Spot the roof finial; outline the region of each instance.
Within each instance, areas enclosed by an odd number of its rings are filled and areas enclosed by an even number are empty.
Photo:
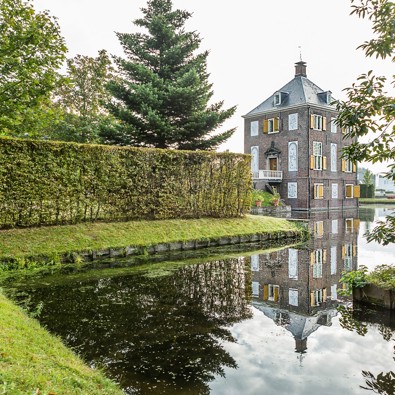
[[[300,61],[302,61],[302,46],[298,46],[299,50],[300,57]]]

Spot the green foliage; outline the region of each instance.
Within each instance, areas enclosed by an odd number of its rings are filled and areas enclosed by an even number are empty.
[[[0,227],[25,226],[72,223],[102,219],[119,220],[136,219],[191,218],[207,216],[218,217],[233,217],[242,215],[249,209],[251,180],[249,156],[238,154],[181,151],[85,145],[81,144],[0,138]]]
[[[343,272],[340,282],[347,285],[346,290],[340,290],[338,294],[346,295],[350,295],[353,288],[359,288],[363,287],[368,284],[368,279],[367,274],[368,270],[366,266],[361,265],[358,270],[346,272]]]
[[[35,13],[31,0],[1,0],[0,6],[0,135],[25,136],[39,135],[41,130],[55,119],[56,115],[50,107],[49,95],[59,81],[59,76],[57,72],[65,57],[66,47],[59,28],[57,21],[46,12]]]
[[[395,151],[393,147],[395,140],[395,98],[386,92],[387,77],[383,76],[375,76],[371,70],[358,78],[356,83],[346,89],[347,95],[347,100],[337,102],[337,108],[340,112],[337,120],[339,125],[348,130],[346,136],[354,138],[354,143],[344,149],[344,155],[354,162],[365,161],[373,163],[382,162],[389,162],[388,178],[395,180]],[[376,37],[363,43],[359,48],[363,49],[368,57],[374,57],[395,61],[395,3],[389,0],[351,0],[353,9],[352,13],[360,17],[369,19],[372,23],[372,28]],[[369,239],[387,243],[395,241],[394,232],[394,220],[390,219],[381,225],[379,231],[370,233]],[[362,137],[368,137],[374,135],[370,142],[357,142]],[[394,78],[390,84],[394,85]]]
[[[122,78],[111,81],[108,87],[115,99],[108,104],[108,110],[120,122],[104,129],[102,133],[103,141],[110,144],[193,150],[212,150],[225,141],[234,133],[234,129],[215,134],[212,133],[234,114],[236,107],[222,110],[223,102],[208,104],[213,95],[212,86],[208,81],[207,64],[208,51],[196,54],[201,41],[198,32],[186,32],[183,25],[192,16],[188,11],[172,10],[172,0],[149,0],[146,8],[142,9],[143,17],[134,21],[137,27],[145,29],[146,33],[116,33],[128,59],[114,57]]]
[[[99,134],[100,128],[111,122],[111,120],[103,106],[104,103],[110,100],[110,96],[105,87],[110,78],[114,78],[114,72],[109,58],[105,50],[101,50],[96,58],[79,55],[71,59],[67,59],[67,74],[53,95],[54,107],[58,108],[62,115],[62,120],[50,128],[47,134],[49,138],[57,140],[81,142],[82,143],[89,143],[100,142]]]
[[[368,390],[381,395],[395,395],[395,373],[391,371],[386,373],[382,372],[376,376],[372,373],[368,371],[362,371],[362,374],[365,379],[366,386],[359,386],[363,389]]]
[[[373,185],[374,183],[374,177],[373,173],[369,170],[367,169],[364,174],[363,179],[363,184],[368,185]]]
[[[262,190],[253,189],[252,192],[251,202],[251,206],[256,206],[256,201],[261,201],[261,205],[262,207],[275,206],[281,205],[280,195],[278,193],[274,194],[274,195],[266,191]]]
[[[373,185],[360,184],[360,194],[361,198],[374,198],[375,196],[375,186]]]
[[[371,283],[376,285],[381,288],[388,289],[395,289],[395,266],[387,265],[378,265],[368,276],[368,281]]]

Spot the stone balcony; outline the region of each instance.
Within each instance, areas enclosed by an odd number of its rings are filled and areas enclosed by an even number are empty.
[[[274,170],[260,170],[256,172],[253,172],[253,180],[261,180],[273,182],[281,182],[283,178],[283,173],[282,171]]]

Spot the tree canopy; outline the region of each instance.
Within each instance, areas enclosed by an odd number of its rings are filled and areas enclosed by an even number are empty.
[[[194,150],[213,149],[233,135],[235,128],[215,134],[216,129],[235,113],[236,107],[223,110],[223,102],[208,104],[214,93],[208,79],[207,64],[208,51],[196,53],[201,41],[198,33],[185,31],[184,24],[191,14],[182,10],[172,10],[172,0],[149,0],[146,8],[142,9],[143,17],[134,21],[135,25],[145,31],[136,33],[116,33],[127,58],[115,57],[121,76],[120,80],[111,81],[108,87],[114,99],[107,106],[110,113],[119,120],[118,124],[103,131],[102,136],[106,142],[113,144]]]
[[[73,58],[67,60],[67,72],[63,81],[55,91],[53,99],[55,105],[60,111],[62,118],[52,129],[49,133],[49,138],[69,141],[73,141],[89,143],[96,142],[100,142],[99,133],[100,127],[109,121],[108,114],[103,105],[110,100],[110,96],[105,86],[109,79],[114,77],[114,71],[112,67],[111,61],[106,51],[101,50],[96,58],[88,56],[78,55]]]
[[[387,84],[393,87],[395,83],[394,74],[391,81],[387,81],[387,76],[376,76],[371,70],[357,78],[357,83],[346,89],[348,99],[337,102],[337,108],[340,112],[338,119],[339,125],[347,129],[346,135],[355,138],[355,142],[344,149],[344,156],[355,162],[365,161],[373,163],[388,162],[388,172],[386,176],[395,181],[395,98],[386,91]],[[363,49],[366,56],[379,58],[395,62],[395,3],[388,0],[351,0],[352,6],[352,13],[361,18],[368,18],[372,23],[372,29],[375,37],[361,44],[359,48]],[[385,221],[379,224],[372,232],[368,233],[368,241],[375,240],[384,244],[395,242],[395,217],[388,216]],[[360,142],[356,138],[374,136],[367,142]]]
[[[51,91],[55,88],[59,78],[57,71],[65,58],[66,48],[64,40],[61,35],[57,20],[45,12],[36,13],[30,0],[1,0],[0,6],[0,134],[21,136],[26,135],[35,135],[51,117],[51,110],[48,106]]]

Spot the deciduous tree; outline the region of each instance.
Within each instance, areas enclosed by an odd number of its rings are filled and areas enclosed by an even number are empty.
[[[347,135],[356,138],[374,136],[367,142],[356,141],[344,150],[344,156],[355,162],[366,161],[371,163],[384,162],[389,162],[387,177],[395,180],[395,98],[386,91],[386,83],[393,87],[395,83],[395,75],[390,82],[385,76],[376,76],[371,69],[365,74],[361,75],[351,87],[346,89],[347,99],[336,104],[340,113],[338,120],[339,125],[347,129]],[[364,50],[367,57],[383,58],[393,63],[395,59],[395,3],[388,0],[351,0],[353,9],[351,13],[363,18],[369,19],[372,23],[374,38],[363,43],[360,48]],[[395,242],[395,217],[387,217],[386,221],[381,223],[368,236],[368,241],[375,240],[385,244]]]
[[[185,31],[184,24],[191,14],[182,10],[172,10],[172,0],[149,0],[147,7],[142,9],[143,17],[134,21],[137,27],[145,29],[145,32],[133,33],[116,33],[119,39],[127,58],[116,57],[115,60],[121,73],[122,80],[113,81],[108,85],[114,99],[108,106],[109,111],[121,122],[114,128],[108,129],[102,134],[106,141],[113,144],[194,150],[213,149],[233,135],[234,129],[218,133],[214,133],[235,111],[235,107],[223,110],[223,101],[209,105],[213,92],[207,71],[207,63],[208,51],[196,53],[201,41],[198,33]]]
[[[57,71],[65,58],[66,46],[56,19],[50,16],[48,12],[35,12],[31,0],[0,0],[0,7],[0,134],[23,136],[27,135],[36,136],[43,127],[54,114],[49,105],[49,98],[51,92],[57,84],[59,77]]]

